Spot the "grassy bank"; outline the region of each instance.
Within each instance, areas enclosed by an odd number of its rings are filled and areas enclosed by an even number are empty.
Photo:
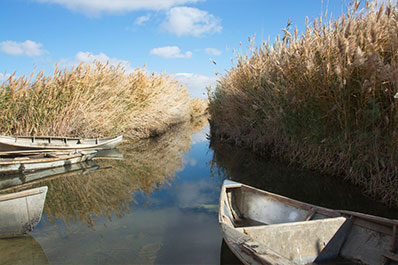
[[[170,127],[176,124],[187,121],[205,109],[202,101],[190,100],[187,89],[174,80],[164,74],[154,74],[150,75],[143,69],[137,69],[132,73],[126,73],[122,67],[116,67],[105,64],[98,63],[95,65],[83,64],[72,69],[59,70],[57,68],[51,76],[45,76],[41,73],[35,76],[17,78],[13,76],[6,82],[0,85],[0,130],[2,135],[48,135],[94,137],[122,134],[131,138],[144,138],[163,133]]]
[[[376,8],[368,2],[363,10],[358,10],[359,2],[355,2],[348,13],[337,20],[326,23],[320,19],[307,24],[306,31],[300,36],[295,32],[285,31],[284,36],[272,46],[265,44],[258,48],[251,48],[247,56],[239,55],[236,65],[221,78],[215,91],[210,97],[210,111],[212,123],[212,135],[250,148],[258,152],[270,152],[289,161],[300,162],[303,166],[341,177],[363,188],[364,192],[390,205],[398,206],[398,118],[396,95],[398,91],[398,15],[397,6],[383,5]]]

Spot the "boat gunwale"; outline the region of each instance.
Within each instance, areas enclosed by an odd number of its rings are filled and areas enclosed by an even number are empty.
[[[35,188],[18,192],[14,193],[4,194],[0,194],[0,202],[8,201],[10,200],[19,199],[25,197],[32,196],[40,194],[45,193],[47,192],[48,188],[47,186],[43,186],[41,187]]]

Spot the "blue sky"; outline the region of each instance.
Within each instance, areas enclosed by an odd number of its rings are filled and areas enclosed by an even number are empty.
[[[123,64],[129,72],[138,67],[144,67],[150,72],[163,72],[174,77],[184,83],[193,97],[204,97],[206,86],[215,86],[217,77],[216,73],[224,74],[233,65],[231,61],[234,57],[233,50],[245,52],[249,44],[248,37],[256,34],[256,44],[268,40],[272,43],[290,19],[293,25],[298,27],[299,31],[303,31],[306,15],[311,21],[325,11],[327,4],[328,15],[337,18],[347,7],[348,0],[288,0],[284,1],[266,0],[0,0],[0,81],[4,81],[11,73],[16,72],[16,76],[27,75],[44,70],[47,75],[53,73],[56,62],[62,67],[70,67],[84,61],[89,63],[95,60],[108,61],[113,64]]]

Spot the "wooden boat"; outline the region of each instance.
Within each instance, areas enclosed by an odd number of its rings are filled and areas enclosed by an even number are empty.
[[[42,169],[58,167],[63,166],[68,166],[72,164],[89,160],[94,156],[97,151],[93,150],[86,150],[77,152],[63,151],[41,152],[33,153],[30,151],[23,156],[21,156],[10,158],[0,158],[0,175],[16,174],[17,173],[29,172]]]
[[[0,195],[0,237],[6,237],[22,235],[32,231],[40,221],[41,219],[47,191],[48,190],[47,186],[41,187],[10,194]]]
[[[4,136],[0,136],[0,151],[8,151],[29,150],[52,149],[77,149],[81,150],[90,149],[94,149],[98,150],[103,149],[110,149],[114,148],[119,145],[122,141],[122,136],[118,136],[109,138],[89,139],[84,139],[69,137],[34,136],[20,136],[16,137]]]
[[[316,264],[320,263],[335,264],[336,260],[345,264],[370,264],[374,265],[383,264],[398,265],[398,221],[349,211],[333,210],[301,202],[285,197],[259,190],[243,184],[227,180],[223,184],[220,196],[219,215],[219,223],[225,241],[233,253],[245,264]]]

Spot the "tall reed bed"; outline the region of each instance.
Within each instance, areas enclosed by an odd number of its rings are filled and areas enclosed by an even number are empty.
[[[126,73],[124,68],[120,66],[113,66],[97,62],[95,65],[82,64],[72,69],[61,70],[57,68],[51,76],[44,76],[42,72],[34,76],[17,78],[13,76],[6,82],[0,85],[0,135],[63,135],[87,137],[95,137],[109,135],[123,134],[132,138],[143,138],[162,133],[172,125],[190,120],[192,114],[192,105],[187,90],[174,80],[164,74],[155,74],[149,75],[144,69],[137,69],[132,73]]]
[[[362,187],[366,193],[379,199],[390,205],[398,206],[398,78],[398,6],[388,5],[366,2],[364,9],[360,10],[358,0],[352,6],[349,12],[336,20],[326,23],[320,18],[314,21],[312,25],[307,22],[306,31],[299,37],[296,29],[293,33],[284,29],[284,36],[273,45],[264,44],[258,48],[251,47],[249,56],[238,55],[237,64],[221,78],[215,91],[210,97],[210,109],[213,136],[219,137],[241,144],[259,152],[270,152],[290,161],[298,162],[306,167],[342,177]]]

